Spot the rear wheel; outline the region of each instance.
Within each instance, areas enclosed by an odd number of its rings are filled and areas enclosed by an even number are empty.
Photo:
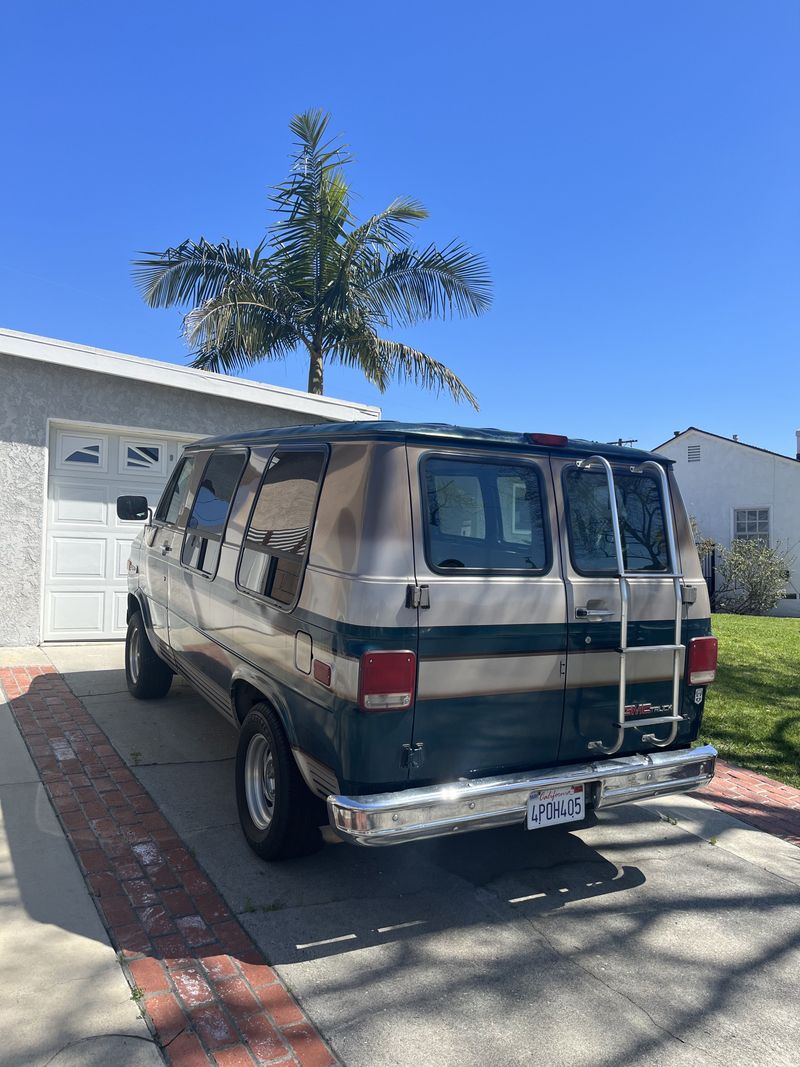
[[[127,686],[130,693],[138,699],[145,700],[163,698],[170,689],[173,676],[172,670],[157,654],[150,643],[141,613],[137,612],[130,619],[126,636],[125,657],[125,669]]]
[[[264,860],[278,860],[300,855],[313,850],[321,840],[317,827],[317,804],[301,777],[278,717],[267,703],[257,703],[250,711],[242,724],[236,758],[236,795],[241,826],[250,848]]]

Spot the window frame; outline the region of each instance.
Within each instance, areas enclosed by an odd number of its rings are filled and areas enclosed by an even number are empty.
[[[763,539],[762,535],[757,533],[753,534],[745,533],[744,537],[737,534],[737,513],[753,511],[757,512],[766,511],[767,515],[767,531],[765,543],[770,548],[772,544],[772,524],[771,507],[768,505],[759,505],[757,506],[734,506],[731,510],[731,544],[737,540],[756,540]],[[759,521],[757,517],[756,524]]]
[[[564,466],[561,472],[562,494],[564,506],[564,515],[569,553],[569,561],[572,569],[578,576],[596,579],[617,579],[616,566],[616,556],[613,557],[614,571],[582,569],[576,562],[571,517],[572,508],[567,480],[568,473],[582,470],[575,461]],[[639,570],[631,572],[626,569],[626,573],[632,573],[638,576],[658,578],[670,574],[668,557],[663,570]],[[664,499],[660,481],[652,475],[642,473],[635,476],[651,479],[654,483],[659,494],[665,531],[666,529],[667,511],[664,506]],[[615,476],[619,474],[631,473],[630,464],[610,463]],[[605,480],[605,474],[601,471],[588,473],[596,473]]]
[[[235,571],[235,588],[243,594],[284,613],[290,613],[295,609],[301,596],[311,548],[319,503],[330,457],[330,446],[326,443],[304,443],[299,442],[286,445],[277,444],[267,457],[252,498],[243,529]],[[313,452],[322,455],[322,460],[309,525],[309,534],[304,552],[301,557],[294,557],[299,563],[300,568],[295,596],[291,603],[285,603],[241,584],[240,575],[244,553],[248,545],[248,533],[262,489],[272,465],[273,460],[279,453],[284,454],[289,452]],[[261,554],[276,557],[289,558],[289,554],[278,550],[265,550]],[[257,553],[260,549],[251,549]]]
[[[183,529],[178,560],[180,567],[213,582],[218,572],[222,551],[222,547],[225,542],[229,520],[238,490],[245,472],[247,468],[250,456],[250,449],[246,447],[229,448],[225,447],[219,447],[211,450],[199,476],[195,481],[195,488],[188,511],[186,524]],[[190,530],[188,522],[192,512],[198,492],[204,478],[209,465],[215,457],[221,454],[240,455],[244,458],[239,475],[228,503],[224,521],[221,527],[220,534],[210,534],[202,535],[205,539],[218,543],[220,547],[213,571],[207,571],[190,565],[184,562],[184,551],[188,534]]]
[[[186,507],[186,502],[178,512],[178,518],[174,524],[156,516],[163,501],[173,492],[175,484],[185,463],[191,460],[192,464],[192,471],[189,477],[189,484],[187,488],[186,501],[189,501],[193,476],[197,457],[197,453],[191,452],[184,452],[179,458],[153,511],[152,525],[161,528],[176,530],[184,529],[180,525],[180,518]]]
[[[539,578],[551,574],[553,566],[553,556],[552,521],[550,511],[550,501],[543,469],[534,459],[516,454],[505,457],[494,454],[470,453],[465,451],[447,452],[438,450],[423,452],[418,461],[418,475],[421,498],[421,518],[423,530],[423,545],[426,566],[431,573],[448,577],[522,577]],[[433,563],[428,506],[427,467],[429,461],[438,459],[468,464],[491,465],[503,467],[523,467],[532,469],[538,481],[542,509],[545,561],[541,568],[445,568]]]

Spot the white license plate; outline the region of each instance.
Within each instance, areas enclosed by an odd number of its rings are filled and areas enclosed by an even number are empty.
[[[527,811],[527,829],[534,829],[582,820],[585,816],[584,785],[580,785],[559,787],[535,791],[529,796]]]

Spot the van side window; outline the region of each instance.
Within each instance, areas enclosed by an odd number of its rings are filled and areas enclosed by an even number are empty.
[[[181,556],[181,564],[205,574],[215,574],[220,550],[231,502],[243,471],[247,457],[245,452],[216,452],[209,458],[196,493],[189,518]]]
[[[187,456],[180,461],[168,484],[156,509],[155,520],[170,525],[176,524],[185,503],[189,484],[194,464],[194,456]]]
[[[271,459],[259,490],[245,535],[239,567],[238,582],[242,588],[276,601],[282,605],[291,605],[296,598],[309,545],[312,524],[325,457],[322,451],[287,450],[276,452]]]
[[[548,566],[548,539],[546,534],[542,486],[538,469],[530,464],[507,464],[500,462],[430,457],[424,463],[424,484],[426,499],[426,544],[430,564],[436,569],[451,571],[461,570],[542,572]]]
[[[567,470],[564,475],[569,539],[573,565],[580,574],[615,574],[617,569],[608,488],[605,474],[598,470],[584,470],[576,467]],[[614,476],[625,567],[629,572],[666,571],[668,563],[663,507],[658,483],[650,475],[627,473],[615,469]]]

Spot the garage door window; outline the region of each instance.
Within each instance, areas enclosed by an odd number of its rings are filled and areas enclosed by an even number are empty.
[[[183,565],[207,575],[212,575],[216,572],[220,551],[231,503],[245,465],[247,454],[240,452],[220,452],[213,455],[207,463],[195,496],[188,522],[181,558]]]
[[[194,462],[194,456],[189,456],[181,460],[163,494],[155,513],[155,521],[169,525],[176,525],[181,511],[185,503]]]

